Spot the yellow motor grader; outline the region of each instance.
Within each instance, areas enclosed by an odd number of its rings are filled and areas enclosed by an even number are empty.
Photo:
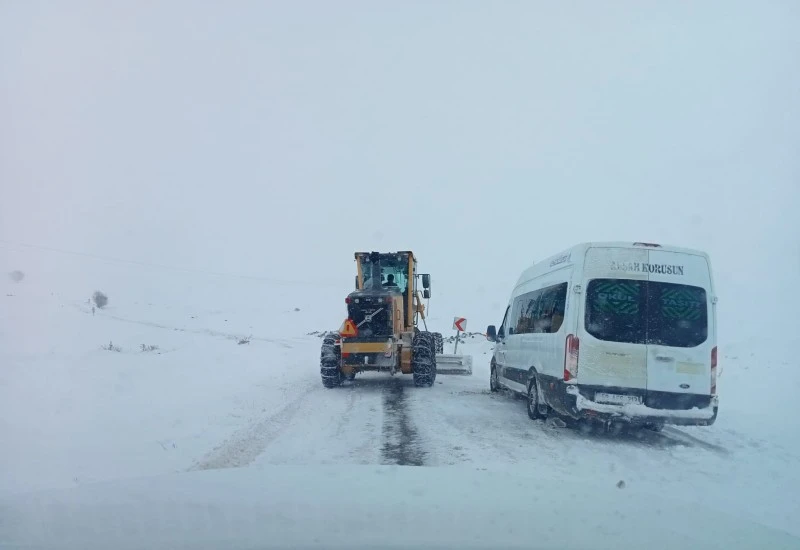
[[[430,275],[417,273],[417,261],[411,250],[387,253],[373,252],[355,252],[357,271],[355,282],[356,289],[345,298],[348,314],[339,331],[327,334],[324,338],[321,351],[321,376],[324,387],[333,388],[362,371],[386,371],[393,375],[397,373],[412,374],[415,386],[432,386],[438,374],[471,374],[471,356],[444,355],[442,334],[427,331],[424,300],[429,300],[431,293]],[[419,319],[423,322],[424,331],[418,328]]]

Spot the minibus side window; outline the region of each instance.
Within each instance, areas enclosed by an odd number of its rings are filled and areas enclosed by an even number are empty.
[[[522,295],[514,301],[514,334],[543,333],[557,333],[563,322],[564,313],[568,283],[561,283]]]

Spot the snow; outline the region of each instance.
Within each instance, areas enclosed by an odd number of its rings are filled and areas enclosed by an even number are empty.
[[[547,504],[569,496],[569,506],[587,506],[575,530],[555,530],[540,540],[582,546],[601,525],[640,523],[650,518],[676,536],[708,537],[743,530],[780,546],[783,533],[799,538],[800,453],[789,397],[800,378],[785,350],[787,340],[720,345],[720,414],[714,427],[668,427],[660,434],[646,431],[617,436],[590,434],[526,418],[524,400],[488,391],[490,342],[471,334],[458,347],[473,358],[473,376],[439,376],[433,388],[415,388],[410,377],[371,373],[332,391],[321,387],[318,366],[321,337],[309,334],[338,325],[343,309],[315,310],[330,289],[305,287],[301,297],[274,283],[143,272],[132,275],[127,266],[92,264],[94,276],[103,281],[110,304],[93,315],[85,299],[95,289],[76,283],[69,259],[51,259],[49,269],[28,273],[23,282],[3,282],[4,317],[0,326],[0,436],[0,505],[13,522],[0,524],[0,532],[8,541],[47,545],[47,534],[68,531],[63,514],[88,522],[101,508],[134,510],[140,530],[156,519],[146,510],[177,506],[174,518],[184,529],[163,537],[159,545],[195,528],[193,514],[207,506],[212,519],[218,513],[245,542],[265,535],[263,529],[243,525],[258,511],[287,510],[270,525],[271,543],[305,541],[312,545],[320,530],[298,526],[298,514],[310,522],[326,520],[322,510],[360,510],[372,520],[352,538],[347,517],[335,535],[368,546],[389,527],[411,519],[419,526],[420,507],[438,506],[436,525],[398,530],[399,543],[439,544],[490,532],[498,544],[522,545],[527,536],[525,495],[539,492],[544,525],[563,525],[563,517]],[[88,548],[85,531],[76,527],[62,542]],[[399,511],[395,521],[373,511],[380,504]],[[695,518],[710,513],[721,515],[710,525]],[[493,501],[498,507],[488,516],[479,511]],[[442,518],[458,518],[457,528],[447,526]],[[111,340],[120,352],[100,349]],[[155,351],[141,352],[141,344],[159,346]],[[743,547],[751,539],[730,535]],[[238,345],[240,337],[253,335],[249,344]]]
[[[632,2],[612,11],[601,3],[476,3],[455,11],[451,3],[363,3],[354,11],[333,3],[249,2],[230,10],[211,2],[117,2],[76,9],[72,2],[0,2],[0,547],[218,547],[397,545],[603,547],[800,547],[800,445],[797,413],[800,208],[798,3],[659,3]],[[489,342],[468,337],[458,351],[473,354],[473,376],[440,376],[432,388],[414,388],[409,376],[367,375],[331,391],[319,382],[320,332],[342,324],[345,295],[353,288],[354,250],[412,250],[433,280],[429,327],[450,337],[453,316],[466,317],[474,330],[501,322],[513,283],[530,264],[582,241],[668,242],[710,254],[718,302],[720,412],[715,425],[610,436],[528,419],[523,400],[488,391]],[[87,301],[96,290],[108,295],[109,305],[94,312]]]
[[[529,469],[523,472],[484,471],[478,468],[407,468],[375,465],[361,468],[283,466],[184,474],[86,486],[74,491],[26,495],[11,507],[0,501],[5,528],[0,533],[0,541],[24,542],[26,548],[114,549],[163,548],[439,548],[603,548],[640,549],[644,540],[649,548],[789,549],[797,547],[797,539],[785,533],[736,518],[700,504],[682,502],[636,487],[550,478],[545,470]]]
[[[6,286],[2,295],[4,315],[0,321],[0,365],[0,431],[3,441],[11,442],[0,456],[0,493],[50,487],[67,487],[93,481],[185,470],[238,426],[282,406],[297,391],[305,390],[318,380],[304,380],[302,366],[317,365],[319,338],[305,336],[297,317],[312,309],[303,298],[283,300],[283,287],[262,295],[257,285],[228,280],[228,286],[202,278],[187,282],[185,277],[145,273],[132,277],[118,265],[106,269],[110,304],[93,316],[85,298],[93,288],[68,291],[71,262],[58,262],[50,283],[40,288],[42,273],[28,275],[27,283]],[[118,353],[100,349],[111,341],[123,350]],[[139,290],[139,297],[123,291],[116,284]],[[141,352],[141,344],[159,346],[158,351]],[[249,344],[237,345],[240,338],[253,334]],[[288,337],[282,337],[275,327],[284,327]],[[157,284],[149,284],[151,276],[159,278]]]

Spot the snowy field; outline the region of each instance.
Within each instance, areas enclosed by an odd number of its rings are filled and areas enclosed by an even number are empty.
[[[126,2],[0,1],[0,550],[348,549],[433,548],[800,550],[800,336],[795,329],[800,308],[800,154],[800,2],[791,2],[560,2],[357,2],[235,2]],[[530,421],[523,398],[488,391],[492,344],[478,334],[458,349],[473,356],[473,376],[439,376],[431,388],[415,388],[409,375],[366,374],[331,390],[320,383],[320,333],[341,327],[356,268],[352,252],[413,250],[420,272],[432,275],[429,328],[450,337],[453,316],[467,317],[470,332],[501,324],[510,291],[524,269],[578,243],[620,241],[690,247],[710,254],[717,298],[719,417],[714,425],[615,434],[585,433],[553,419]],[[95,290],[110,300],[101,310],[91,306]]]
[[[590,435],[527,418],[523,400],[488,391],[488,367],[492,344],[472,337],[459,349],[474,356],[474,376],[439,376],[433,388],[414,388],[411,377],[367,374],[336,390],[322,388],[318,370],[320,338],[312,332],[335,328],[342,319],[346,288],[314,287],[184,273],[50,256],[45,260],[7,252],[2,267],[29,265],[21,283],[2,278],[0,333],[0,508],[49,490],[99,487],[104,482],[180,473],[184,480],[199,479],[209,470],[238,469],[238,484],[274,476],[274,467],[286,467],[287,477],[339,470],[349,480],[361,471],[381,472],[423,467],[441,479],[466,471],[481,492],[491,478],[510,491],[516,480],[536,479],[549,491],[569,490],[571,498],[584,499],[595,489],[617,491],[621,502],[633,495],[650,495],[751,522],[800,537],[800,442],[790,400],[800,381],[797,360],[787,354],[799,344],[790,340],[728,342],[721,335],[720,416],[713,427],[667,427],[662,434],[647,432],[624,436]],[[111,298],[107,307],[93,313],[87,298],[99,287]],[[472,329],[494,321],[475,319]],[[442,319],[434,328],[449,333]]]

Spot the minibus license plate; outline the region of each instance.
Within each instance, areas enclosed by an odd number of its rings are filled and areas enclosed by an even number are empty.
[[[599,392],[595,394],[595,401],[599,403],[615,404],[619,405],[636,404],[641,404],[641,396],[613,394]]]

